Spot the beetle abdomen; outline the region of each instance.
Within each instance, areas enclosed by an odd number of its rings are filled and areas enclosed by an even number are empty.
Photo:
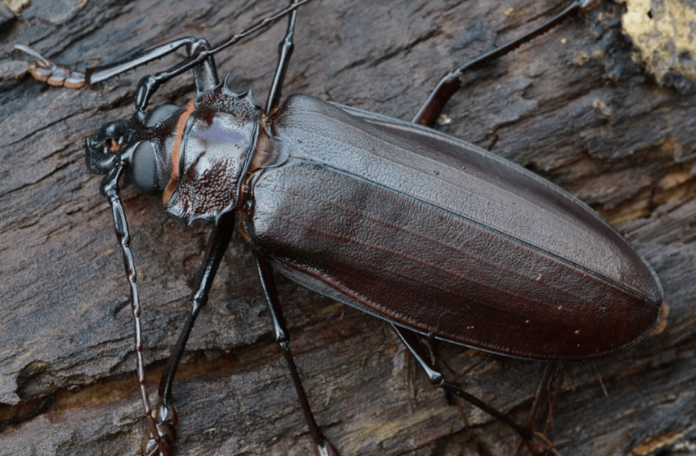
[[[254,185],[255,204],[246,221],[246,228],[255,247],[274,261],[282,272],[306,286],[392,322],[450,341],[512,356],[549,359],[586,358],[618,349],[639,339],[652,327],[658,316],[658,307],[645,298],[585,269],[458,215],[327,167],[299,160],[292,160],[283,167],[267,169]]]
[[[281,166],[265,169],[253,178],[253,209],[245,214],[245,229],[254,247],[273,260],[281,271],[303,285],[385,319],[446,340],[508,355],[546,359],[574,359],[601,355],[639,340],[658,321],[662,290],[651,270],[616,232],[576,198],[522,168],[457,139],[393,119],[371,114],[360,119],[324,102],[305,97],[293,97],[274,120],[274,134],[290,152],[290,159]],[[331,138],[320,135],[324,122],[331,122]]]

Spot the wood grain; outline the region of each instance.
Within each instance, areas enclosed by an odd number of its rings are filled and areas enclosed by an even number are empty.
[[[46,87],[25,75],[29,61],[11,50],[15,43],[27,44],[63,64],[89,66],[122,59],[141,49],[189,34],[216,42],[285,4],[271,1],[77,1],[35,2],[23,9],[0,5],[0,316],[0,420],[16,420],[0,433],[0,455],[139,455],[145,427],[137,390],[128,291],[107,205],[98,192],[100,177],[86,173],[83,140],[105,122],[132,114],[134,85],[141,76],[173,64],[174,56],[99,88],[74,91]],[[446,109],[447,123],[440,128],[526,166],[581,197],[624,233],[660,276],[672,311],[666,331],[619,354],[591,363],[565,364],[562,369],[562,391],[549,433],[563,455],[678,455],[696,452],[696,306],[696,198],[696,84],[687,80],[656,82],[633,57],[633,44],[620,32],[622,6],[607,2],[474,75]],[[344,455],[510,455],[518,442],[508,429],[468,405],[453,406],[415,370],[393,334],[382,322],[280,279],[280,290],[293,339],[292,345],[320,424]],[[297,45],[284,93],[300,93],[410,120],[443,72],[531,28],[562,6],[551,0],[369,2],[321,0],[301,9]],[[234,238],[208,304],[196,327],[174,392],[182,419],[176,455],[307,455],[313,450],[283,362],[271,337],[270,324],[247,245]],[[162,210],[159,199],[124,191],[142,292],[148,377],[153,389],[181,326],[209,227],[199,223],[189,230]],[[544,364],[502,358],[442,344],[438,351],[464,387],[524,422]],[[231,86],[241,91],[251,87],[258,103],[265,101],[283,25],[229,50],[217,59],[221,74],[230,73]],[[170,101],[182,104],[192,97],[192,79],[185,76],[161,89],[152,104]],[[29,419],[28,414],[47,396],[56,406]]]

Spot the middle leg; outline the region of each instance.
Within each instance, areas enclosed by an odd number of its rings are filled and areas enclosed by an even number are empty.
[[[272,267],[267,259],[259,254],[255,255],[259,277],[272,319],[275,339],[286,361],[298,398],[304,417],[309,429],[310,435],[316,447],[317,454],[321,456],[341,456],[338,451],[324,436],[317,424],[304,388],[296,365],[290,349],[289,336],[285,325],[275,284]]]

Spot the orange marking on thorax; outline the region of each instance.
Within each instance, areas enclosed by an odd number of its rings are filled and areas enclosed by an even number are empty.
[[[163,194],[163,202],[166,206],[178,182],[180,174],[179,166],[180,158],[180,150],[185,128],[188,120],[191,115],[196,109],[193,102],[189,102],[186,109],[179,118],[175,129],[176,137],[172,146],[172,152],[171,156],[172,162],[172,170],[171,177],[167,185]]]

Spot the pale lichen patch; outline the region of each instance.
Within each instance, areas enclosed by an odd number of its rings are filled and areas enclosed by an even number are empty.
[[[696,82],[696,10],[684,0],[623,0],[628,8],[622,18],[623,33],[631,38],[647,71],[655,76],[660,83],[664,82],[666,76],[670,73],[675,73]]]

